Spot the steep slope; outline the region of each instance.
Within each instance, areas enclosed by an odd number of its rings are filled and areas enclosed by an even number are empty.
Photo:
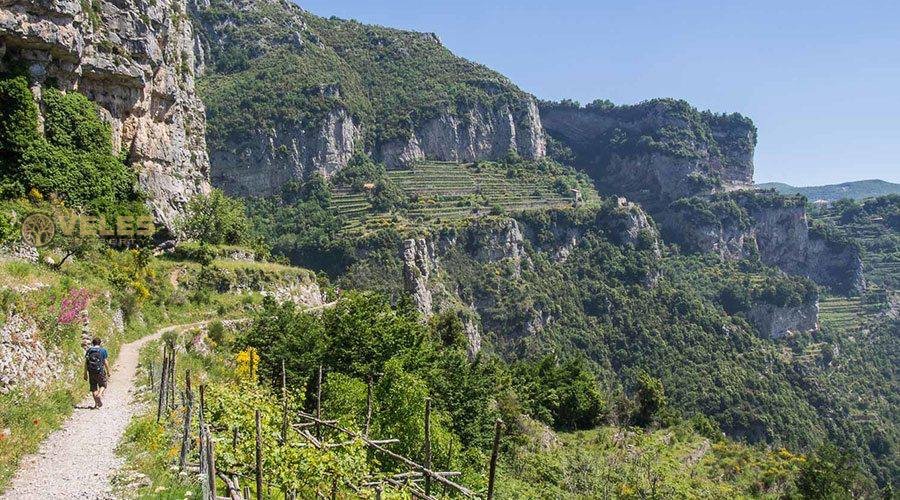
[[[124,154],[137,171],[140,184],[157,219],[170,228],[187,200],[193,195],[209,191],[204,108],[194,90],[193,34],[191,25],[185,19],[186,6],[183,0],[142,1],[44,2],[18,0],[0,4],[0,73],[25,69],[36,101],[42,101],[42,89],[48,87],[81,92],[99,105],[103,117],[111,126],[114,149]]]
[[[316,171],[328,177],[346,165],[355,149],[364,149],[393,168],[424,158],[451,161],[504,158],[510,150],[525,158],[538,158],[546,154],[543,134],[535,101],[499,74],[453,55],[434,35],[396,30],[348,21],[319,18],[288,2],[268,0],[239,1],[219,0],[193,3],[191,15],[200,35],[200,67],[205,74],[200,90],[208,107],[209,133],[214,183],[235,194],[264,195],[275,193],[286,181],[301,179]]]
[[[829,185],[798,187],[776,182],[756,184],[759,189],[773,189],[777,192],[785,195],[800,194],[812,201],[834,201],[847,198],[856,200],[893,194],[900,194],[900,184],[892,183],[877,179],[873,179]]]
[[[738,114],[718,115],[708,112],[700,112],[683,100],[655,99],[634,105],[618,106],[602,101],[583,107],[571,102],[541,103],[541,119],[550,136],[572,149],[576,166],[591,173],[601,191],[608,194],[625,196],[651,209],[660,208],[682,197],[752,186],[753,170],[753,154],[756,143],[756,128],[750,120]]]
[[[658,216],[667,240],[680,244],[685,251],[714,253],[725,259],[757,258],[764,263],[777,267],[790,274],[806,276],[841,293],[860,292],[865,288],[860,248],[854,241],[825,230],[810,220],[806,213],[805,198],[782,196],[771,192],[738,191],[709,197],[684,198],[672,204]]]

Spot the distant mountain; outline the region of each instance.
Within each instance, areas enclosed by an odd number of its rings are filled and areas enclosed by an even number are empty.
[[[812,201],[818,200],[833,201],[844,198],[861,199],[892,194],[900,194],[900,184],[893,183],[877,179],[856,181],[830,185],[799,187],[777,182],[756,184],[759,189],[773,189],[782,194],[802,194]]]

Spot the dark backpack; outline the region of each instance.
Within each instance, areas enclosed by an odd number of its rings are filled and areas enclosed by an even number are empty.
[[[92,347],[86,352],[87,368],[89,372],[97,374],[102,373],[104,369],[104,361],[101,348],[97,347]]]

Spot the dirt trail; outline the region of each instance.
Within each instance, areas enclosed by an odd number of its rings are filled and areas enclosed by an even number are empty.
[[[169,331],[202,326],[207,321],[184,325],[175,325],[160,329],[154,334],[131,343],[123,345],[112,372],[104,398],[103,408],[98,410],[82,409],[94,405],[89,393],[61,428],[51,434],[41,445],[37,453],[24,458],[6,493],[0,496],[2,500],[22,499],[75,498],[84,499],[111,498],[110,476],[122,465],[122,460],[115,455],[115,449],[127,426],[140,407],[133,400],[139,351],[142,346]]]

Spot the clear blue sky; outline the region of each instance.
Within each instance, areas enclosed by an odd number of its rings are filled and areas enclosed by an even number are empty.
[[[760,131],[755,166],[757,182],[780,181],[802,186],[872,178],[900,182],[900,2],[810,2],[788,1],[705,2],[550,0],[462,0],[437,2],[432,0],[299,0],[300,6],[313,13],[438,34],[446,45],[457,54],[496,69],[536,96],[546,99],[572,98],[584,103],[602,97],[623,105],[655,97],[682,97],[700,108],[723,112],[737,111],[754,119]]]

